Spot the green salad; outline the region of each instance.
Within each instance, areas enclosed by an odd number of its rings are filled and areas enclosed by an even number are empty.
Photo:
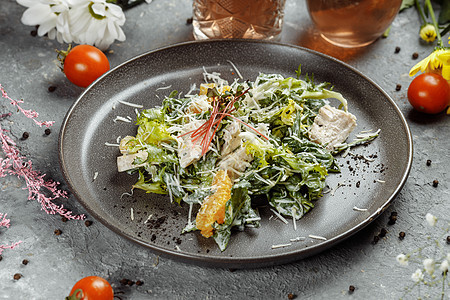
[[[236,80],[231,83],[221,79],[217,74],[206,74],[209,83],[200,85],[200,92],[179,96],[175,90],[163,100],[161,106],[142,110],[137,117],[137,135],[124,137],[119,144],[122,155],[118,157],[118,171],[138,172],[139,178],[133,187],[150,193],[167,194],[171,202],[189,204],[189,216],[183,232],[199,230],[205,238],[212,237],[222,251],[226,249],[233,229],[242,230],[247,226],[259,227],[260,217],[252,200],[264,198],[277,214],[298,220],[314,207],[314,202],[322,197],[326,175],[340,171],[333,156],[335,149],[345,149],[343,142],[348,135],[331,147],[329,142],[321,142],[311,137],[311,130],[314,126],[319,130],[328,125],[314,123],[321,109],[329,104],[331,98],[339,100],[339,108],[332,109],[348,116],[347,101],[340,93],[327,89],[328,83],[315,84],[310,78],[300,79],[300,67],[295,78],[291,77],[285,78],[278,74],[260,74],[253,82]]]

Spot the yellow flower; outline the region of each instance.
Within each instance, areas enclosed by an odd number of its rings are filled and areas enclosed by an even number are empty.
[[[420,37],[424,40],[428,42],[432,42],[436,39],[437,35],[435,27],[432,24],[428,23],[421,27],[420,33]]]
[[[450,48],[436,48],[430,55],[418,63],[413,67],[411,69],[409,73],[410,76],[414,76],[420,69],[421,72],[436,73],[441,74],[446,80],[450,80]]]

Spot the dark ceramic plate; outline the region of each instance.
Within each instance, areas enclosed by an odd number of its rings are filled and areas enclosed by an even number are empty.
[[[265,266],[285,263],[300,259],[324,250],[350,236],[366,226],[385,210],[398,193],[406,181],[412,161],[412,140],[407,123],[392,99],[372,81],[353,68],[337,60],[310,50],[294,46],[256,41],[223,40],[219,41],[189,42],[146,53],[130,60],[113,69],[99,79],[84,92],[68,111],[60,133],[59,149],[61,166],[65,178],[75,196],[91,215],[115,232],[156,252],[180,260],[204,265],[236,268]],[[352,150],[353,155],[337,158],[342,170],[341,174],[331,174],[326,180],[332,191],[316,202],[315,208],[294,225],[290,218],[287,225],[278,219],[268,207],[260,207],[261,227],[234,233],[227,249],[221,253],[213,240],[201,237],[198,232],[180,234],[188,218],[188,207],[170,203],[168,197],[150,194],[136,190],[132,196],[126,194],[138,177],[116,172],[116,158],[119,154],[118,148],[104,145],[116,142],[117,136],[136,135],[136,125],[115,120],[116,116],[135,118],[135,108],[118,102],[123,101],[140,104],[147,108],[160,104],[162,99],[173,90],[187,93],[192,84],[203,82],[203,70],[219,72],[223,78],[230,80],[238,77],[230,62],[234,64],[245,79],[254,80],[258,73],[280,73],[286,76],[296,76],[295,71],[301,63],[303,74],[314,74],[315,82],[329,82],[348,99],[350,111],[358,117],[358,126],[355,132],[381,129],[381,135],[368,146],[362,146]],[[273,249],[272,245],[291,245]],[[289,241],[298,237],[306,237],[298,241]],[[327,240],[309,237],[318,236]],[[338,184],[345,184],[337,189]]]

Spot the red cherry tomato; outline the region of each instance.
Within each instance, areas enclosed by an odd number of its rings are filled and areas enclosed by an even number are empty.
[[[71,49],[64,60],[63,66],[63,70],[67,78],[76,85],[82,87],[87,87],[95,80],[107,71],[109,70],[110,66],[109,62],[105,54],[96,47],[88,45],[78,45]]]
[[[112,288],[108,281],[100,277],[96,276],[88,276],[78,281],[73,287],[70,293],[70,296],[65,299],[68,300],[113,300],[114,296],[114,293]]]
[[[436,114],[442,112],[449,104],[450,88],[448,83],[441,75],[432,73],[424,73],[414,78],[409,86],[408,91],[408,99],[413,108],[421,112],[432,114]]]

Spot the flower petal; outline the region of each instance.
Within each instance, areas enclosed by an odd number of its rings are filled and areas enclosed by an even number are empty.
[[[55,29],[56,25],[56,19],[49,19],[49,20],[42,23],[40,25],[38,28],[37,32],[39,36],[43,36],[48,33],[53,29]],[[54,39],[55,35],[53,33],[52,35],[48,35],[50,39]]]
[[[423,73],[423,71],[425,65],[425,69],[428,64],[429,58],[427,57],[412,67],[409,73],[409,76],[414,76],[420,69]]]
[[[442,75],[444,79],[449,80],[450,80],[450,65],[444,65],[442,68]]]
[[[106,15],[106,9],[105,5],[97,3],[94,3],[91,7],[93,12],[98,15],[101,16],[105,17]]]
[[[51,12],[50,7],[45,5],[39,4],[38,4],[29,8],[24,12],[22,16],[21,21],[24,25],[35,26],[35,25],[39,25],[44,22],[50,18],[56,18],[56,15],[55,15]]]
[[[36,0],[16,0],[18,4],[19,4],[26,7],[30,7],[36,5]]]

